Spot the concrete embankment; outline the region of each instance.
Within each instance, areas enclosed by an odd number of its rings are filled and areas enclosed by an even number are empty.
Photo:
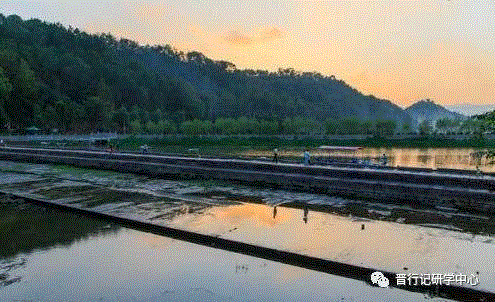
[[[495,177],[483,176],[405,171],[401,170],[334,167],[328,166],[307,166],[296,164],[279,164],[264,162],[223,159],[195,158],[134,154],[52,149],[10,148],[0,148],[0,159],[26,162],[66,164],[82,167],[112,170],[122,172],[136,173],[159,177],[170,177],[178,179],[195,178],[226,180],[293,190],[309,191],[325,194],[339,195],[344,197],[373,199],[385,202],[420,204],[435,206],[450,206],[474,211],[495,212]]]

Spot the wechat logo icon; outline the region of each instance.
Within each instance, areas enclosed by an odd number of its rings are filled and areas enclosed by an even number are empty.
[[[377,285],[380,287],[385,288],[389,286],[389,279],[386,277],[385,277],[383,273],[378,271],[371,274],[371,279],[372,283]]]

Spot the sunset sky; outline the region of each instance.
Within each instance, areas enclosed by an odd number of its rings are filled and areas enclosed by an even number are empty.
[[[401,106],[406,106],[420,99],[429,98],[440,104],[448,105],[462,103],[495,104],[495,1],[438,1],[319,1],[305,0],[291,1],[233,0],[217,1],[213,0],[115,1],[50,0],[42,1],[0,1],[0,14],[16,14],[25,19],[34,18],[70,25],[94,33],[108,32],[118,37],[125,37],[143,44],[169,44],[179,50],[187,51],[198,50],[214,60],[227,60],[242,68],[275,70],[290,67],[303,71],[316,71],[342,79],[364,93],[387,99]]]

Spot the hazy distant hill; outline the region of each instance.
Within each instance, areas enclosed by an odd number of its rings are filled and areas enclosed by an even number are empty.
[[[427,100],[421,100],[415,103],[409,107],[405,109],[406,114],[407,113],[414,119],[419,123],[425,120],[431,121],[435,121],[441,119],[446,119],[444,118],[462,120],[467,118],[467,117],[458,113],[450,111],[443,107],[437,104],[430,100],[426,99]]]
[[[482,114],[495,110],[495,104],[481,104],[477,105],[473,104],[459,104],[455,105],[445,106],[445,108],[451,111],[459,113],[468,116],[478,115]]]
[[[16,15],[6,16],[0,15],[0,125],[8,125],[13,128],[22,128],[34,125],[46,129],[58,128],[63,132],[88,132],[102,129],[124,131],[135,121],[134,126],[170,121],[178,125],[187,119],[213,120],[226,117],[246,117],[253,119],[280,122],[287,118],[298,116],[317,121],[350,117],[361,120],[395,120],[397,124],[412,123],[412,118],[399,107],[391,102],[364,95],[341,80],[314,72],[298,72],[291,69],[281,69],[275,72],[236,69],[234,64],[224,61],[214,61],[198,52],[183,53],[168,46],[143,46],[126,39],[117,39],[109,34],[89,34],[76,29],[35,19],[25,21]]]

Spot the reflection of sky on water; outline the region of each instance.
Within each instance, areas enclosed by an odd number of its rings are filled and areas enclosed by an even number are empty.
[[[471,148],[430,148],[426,149],[412,148],[364,148],[356,152],[342,151],[323,151],[315,149],[311,151],[312,157],[352,157],[375,160],[377,163],[384,153],[387,155],[388,161],[390,166],[399,167],[423,167],[436,169],[437,168],[463,169],[472,170],[476,169],[476,163],[471,154],[480,150]],[[269,157],[273,156],[272,151],[247,151],[242,155],[256,157]],[[298,157],[302,159],[302,151],[284,150],[279,150],[280,157]],[[483,171],[490,172],[495,172],[495,166],[483,159],[481,167]]]
[[[67,187],[55,195],[59,198],[78,193],[70,186],[95,183],[98,189],[95,197],[84,193],[86,199],[102,199],[97,207],[100,211],[149,220],[157,223],[244,242],[321,257],[332,260],[397,272],[416,273],[444,273],[457,272],[467,274],[480,272],[481,288],[495,291],[495,280],[491,260],[495,258],[493,237],[448,230],[315,212],[311,206],[332,205],[334,210],[344,207],[348,201],[327,196],[224,184],[153,179],[114,172],[104,172],[55,166],[20,164],[20,168],[47,171],[54,175],[70,175],[72,182],[51,179],[48,183],[46,177],[31,177],[36,183],[5,188],[26,191],[27,187],[44,194],[55,194],[48,188]],[[268,300],[284,301],[288,300],[315,301],[310,295],[317,295],[321,301],[334,300],[345,297],[347,301],[386,300],[395,301],[418,300],[418,295],[395,290],[383,292],[359,282],[249,257],[243,256],[133,231],[125,230],[115,234],[100,234],[74,242],[69,240],[65,247],[52,248],[44,246],[45,251],[26,252],[28,263],[11,275],[22,275],[22,281],[0,289],[0,297],[3,293],[16,294],[11,288],[23,289],[33,299],[40,296],[45,298],[61,284],[62,288],[60,295],[74,295],[73,300],[90,300],[99,297],[110,297],[114,300],[129,300],[125,293],[135,296],[138,301],[154,296],[156,300],[197,301],[228,301],[228,296],[238,300]],[[32,180],[13,173],[0,173],[0,183]],[[140,194],[127,194],[128,200],[111,199],[113,204],[100,195],[110,196],[115,188],[122,197],[128,191]],[[291,208],[282,204],[295,200],[310,207],[306,216],[303,208]],[[394,216],[395,210],[385,211],[381,208],[380,214]],[[37,238],[46,238],[46,228],[42,228]],[[407,219],[420,215],[412,210]],[[363,209],[367,214],[370,208],[363,204]],[[118,185],[122,179],[126,181],[124,187]],[[415,223],[436,223],[426,220]],[[276,214],[272,205],[278,205]],[[325,287],[333,288],[331,294]]]
[[[246,242],[267,247],[295,252],[351,264],[403,273],[406,266],[408,273],[446,273],[455,272],[469,274],[479,272],[482,280],[481,287],[495,291],[495,272],[492,265],[495,258],[495,246],[490,237],[439,229],[379,221],[357,219],[310,211],[307,224],[303,219],[304,215],[303,210],[277,206],[277,216],[273,219],[273,208],[265,205],[251,204],[242,204],[233,206],[213,207],[200,215],[190,214],[178,216],[169,223],[172,226],[206,234],[219,235],[223,238]]]
[[[14,273],[22,276],[22,281],[0,289],[0,294],[5,301],[28,299],[44,301],[253,301],[416,301],[425,299],[423,295],[392,289],[383,289],[369,286],[363,282],[331,275],[206,247],[127,229],[123,229],[118,233],[98,236],[74,243],[66,247],[58,247],[25,255],[28,264]]]

